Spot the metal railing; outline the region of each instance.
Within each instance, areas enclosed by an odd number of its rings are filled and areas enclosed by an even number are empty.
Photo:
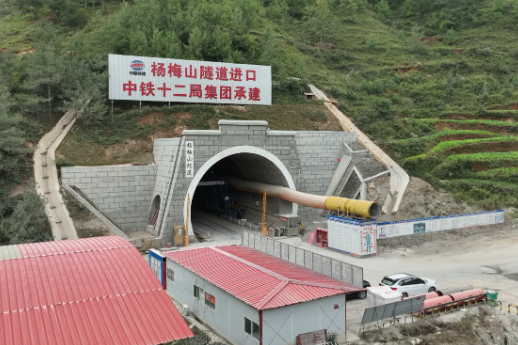
[[[260,224],[252,223],[245,220],[247,219],[239,219],[232,217],[228,215],[221,214],[220,217],[222,219],[238,225],[251,230],[258,230],[262,229]]]
[[[264,237],[260,234],[256,234],[247,231],[243,231],[242,240],[242,244],[249,247],[292,263],[306,268],[316,272],[333,278],[359,288],[363,288],[363,268],[309,251],[292,245],[280,242],[268,237]]]

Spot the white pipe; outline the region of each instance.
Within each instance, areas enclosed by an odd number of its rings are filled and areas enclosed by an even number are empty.
[[[262,183],[258,182],[246,181],[232,177],[225,177],[225,179],[232,187],[242,191],[254,193],[263,195],[266,189],[267,191],[267,195],[271,197],[275,197],[309,207],[321,209],[326,209],[325,202],[328,197],[326,196],[319,196],[296,191],[286,187]]]

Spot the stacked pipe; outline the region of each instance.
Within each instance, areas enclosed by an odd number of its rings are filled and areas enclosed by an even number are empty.
[[[239,190],[259,194],[263,194],[266,189],[269,197],[275,197],[302,205],[314,208],[340,212],[340,213],[367,218],[378,217],[381,213],[381,206],[375,202],[337,197],[333,196],[321,196],[300,192],[286,187],[257,182],[246,181],[232,177],[225,177],[226,181],[234,188]]]
[[[426,312],[431,312],[431,308],[443,311],[446,307],[446,305],[456,302],[455,305],[460,306],[464,305],[468,299],[473,302],[477,302],[483,300],[486,296],[485,292],[480,289],[472,289],[474,290],[465,291],[431,298],[424,301],[421,313]]]

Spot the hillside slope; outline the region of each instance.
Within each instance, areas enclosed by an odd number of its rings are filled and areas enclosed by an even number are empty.
[[[464,201],[487,208],[517,206],[517,149],[514,136],[518,129],[515,120],[518,115],[518,33],[514,28],[518,13],[518,2],[511,0],[393,0],[197,0],[163,0],[108,2],[93,2],[74,0],[0,0],[0,83],[11,93],[8,116],[17,112],[24,117],[24,124],[16,124],[27,136],[34,134],[34,124],[47,128],[68,108],[81,109],[89,98],[89,105],[79,120],[78,126],[61,148],[62,164],[82,164],[86,160],[100,164],[147,161],[145,156],[127,154],[125,146],[142,139],[149,140],[155,132],[171,133],[178,128],[210,128],[218,118],[256,118],[263,113],[247,106],[247,114],[213,107],[192,107],[187,110],[159,111],[157,121],[148,122],[147,117],[155,110],[136,111],[136,104],[116,101],[113,115],[106,100],[106,55],[112,53],[272,65],[274,81],[274,105],[269,112],[272,128],[297,129],[329,129],[334,127],[322,114],[318,104],[303,105],[302,94],[309,80],[338,101],[341,110],[414,175],[425,179],[437,188],[447,188]],[[289,121],[274,121],[283,116],[283,107],[292,107],[301,111]],[[5,173],[6,191],[17,183],[13,173]],[[90,155],[95,146],[106,151],[106,155]],[[14,156],[20,166],[26,164],[22,155]],[[134,151],[149,152],[149,147],[138,146]],[[147,108],[162,104],[143,104]]]

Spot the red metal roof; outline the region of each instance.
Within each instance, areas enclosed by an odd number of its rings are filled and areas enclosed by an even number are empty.
[[[193,334],[141,255],[131,244],[122,238],[113,236],[97,238],[18,245],[23,258],[0,261],[0,345],[31,345],[106,344],[150,345],[164,343],[193,336]]]
[[[221,247],[212,247],[164,253],[169,258],[258,310],[272,309],[339,294],[343,294],[360,290],[355,287],[337,280],[247,247],[237,246],[223,246]]]

